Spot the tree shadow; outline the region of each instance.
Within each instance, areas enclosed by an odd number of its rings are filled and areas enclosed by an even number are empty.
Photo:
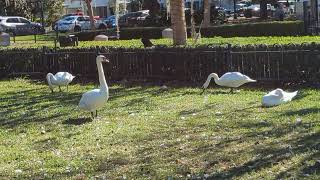
[[[19,125],[32,123],[35,122],[43,122],[48,121],[62,117],[67,115],[67,113],[59,111],[53,114],[49,113],[53,110],[60,109],[61,107],[65,107],[70,108],[70,106],[75,106],[77,105],[82,93],[72,92],[59,92],[51,93],[45,88],[35,88],[19,91],[12,91],[1,93],[0,91],[0,101],[5,103],[0,103],[0,113],[1,115],[0,126],[4,126],[12,128]]]
[[[86,117],[82,117],[84,118],[70,118],[62,122],[63,124],[72,125],[81,125],[92,122],[93,121],[92,118]]]
[[[285,113],[280,114],[280,116],[293,116],[297,115],[299,116],[303,116],[311,114],[316,114],[320,113],[320,108],[312,107],[314,108],[308,108],[296,110],[292,110],[284,112]]]
[[[236,142],[239,143],[251,141],[257,141],[254,146],[250,146],[250,149],[246,149],[245,151],[250,151],[254,154],[259,155],[253,158],[245,163],[237,166],[232,167],[222,171],[211,174],[207,179],[233,179],[252,172],[257,172],[261,170],[266,168],[270,168],[274,165],[290,159],[294,157],[299,154],[305,154],[308,152],[313,152],[303,160],[300,162],[303,162],[308,159],[309,160],[317,160],[320,155],[319,151],[320,147],[320,141],[317,140],[320,138],[320,132],[309,134],[309,126],[300,126],[298,127],[293,125],[289,127],[287,125],[279,126],[269,125],[264,125],[272,128],[267,131],[260,131],[247,133],[240,137],[233,139],[226,139],[217,144],[213,150],[222,148],[227,149]],[[263,144],[259,145],[263,139],[258,137],[265,137],[263,136],[273,137],[277,138],[285,136],[294,131],[300,131],[301,135],[286,141],[282,143],[289,144],[285,146],[279,146],[277,142],[268,142],[267,145]],[[320,173],[315,171],[319,167],[320,163],[316,163],[305,167],[304,168],[298,169],[299,173],[300,175],[305,173],[309,174]],[[279,171],[276,179],[281,179],[289,175],[290,171],[287,170],[283,171]],[[202,149],[198,149],[198,153],[204,153],[200,151],[206,151],[209,147],[203,147]],[[290,172],[295,172],[298,170],[293,167]],[[249,128],[253,128],[249,125],[245,126]],[[254,122],[251,126],[256,126]]]

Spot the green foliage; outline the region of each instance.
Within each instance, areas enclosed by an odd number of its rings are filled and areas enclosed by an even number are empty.
[[[302,21],[277,21],[273,22],[268,22],[250,23],[227,25],[212,26],[210,27],[201,29],[201,33],[202,37],[212,37],[216,36],[229,37],[236,37],[259,36],[298,36],[304,34],[304,27]],[[158,39],[162,37],[162,32],[166,27],[138,27],[136,28],[120,28],[120,38],[125,40],[130,39],[135,39],[143,37],[147,37],[151,39]],[[115,29],[111,29],[107,31],[107,34],[115,34]],[[187,28],[189,38],[190,36],[191,28]]]
[[[62,0],[46,0],[44,6],[44,11],[48,13],[48,17],[46,19],[47,24],[50,25],[62,16],[63,4],[64,1]]]
[[[96,87],[94,84],[72,84],[69,88],[69,92],[51,93],[47,85],[41,82],[17,79],[15,80],[0,81],[0,179],[160,179],[229,179],[304,179],[319,179],[318,165],[316,161],[320,159],[319,150],[320,129],[319,124],[320,115],[319,102],[320,92],[312,89],[300,89],[298,97],[291,102],[277,107],[269,108],[261,108],[261,97],[269,90],[261,89],[242,89],[240,93],[232,94],[226,93],[229,89],[209,88],[205,95],[200,95],[201,88],[169,88],[164,90],[157,86],[121,86],[112,84],[110,88],[110,99],[99,112],[99,118],[92,121],[88,118],[90,113],[79,111],[77,105],[83,93]]]
[[[225,37],[235,37],[258,36],[296,36],[303,35],[304,33],[304,25],[302,21],[276,21],[272,22],[248,23],[240,24],[224,25],[205,28],[202,28],[201,33],[204,37],[220,36]]]

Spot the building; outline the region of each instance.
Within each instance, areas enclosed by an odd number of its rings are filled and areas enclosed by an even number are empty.
[[[211,2],[210,2],[212,6],[214,5],[216,6],[223,7],[227,9],[229,9],[233,8],[233,0],[211,0]],[[193,0],[194,2],[194,8],[195,10],[199,10],[203,7],[204,1],[202,0]],[[160,6],[163,9],[167,8],[166,7],[166,1],[168,0],[159,0]],[[191,0],[185,0],[185,6],[186,8],[190,8],[191,6]]]
[[[80,10],[86,14],[87,10],[86,3],[82,0],[65,0],[64,2],[65,14],[74,13],[78,10]],[[108,0],[92,0],[92,4],[93,10],[94,15],[97,16],[104,17],[110,14],[110,9],[108,9]]]

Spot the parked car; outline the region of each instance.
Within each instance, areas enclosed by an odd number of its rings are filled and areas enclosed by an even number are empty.
[[[45,31],[41,24],[32,22],[25,18],[17,16],[0,16],[0,23],[1,29],[5,32],[16,35],[24,35],[37,34],[41,34],[45,32]]]
[[[78,32],[84,30],[90,30],[91,28],[90,20],[89,16],[68,16],[56,22],[55,29],[62,32],[71,31]],[[96,29],[103,29],[107,28],[107,24],[101,20],[99,20],[95,19],[95,23],[94,24]]]
[[[118,22],[120,27],[134,27],[142,25],[143,23],[149,15],[149,10],[141,10],[143,11],[131,12],[126,14],[120,17]]]
[[[260,15],[260,4],[253,4],[253,5],[246,7],[244,11],[244,16],[247,18],[253,17],[254,16],[259,17]],[[275,10],[275,9],[271,4],[267,4],[267,10],[268,16],[271,16]]]
[[[244,14],[243,13],[246,8],[247,6],[248,8],[247,4],[242,3],[238,3],[237,5],[236,3],[236,13],[240,14]],[[227,14],[231,15],[232,14],[234,13],[234,9],[233,6],[230,8],[225,10]]]
[[[116,16],[115,15],[111,15],[113,16],[110,16],[104,19],[104,21],[109,29],[110,28],[116,27],[116,18],[115,20]]]

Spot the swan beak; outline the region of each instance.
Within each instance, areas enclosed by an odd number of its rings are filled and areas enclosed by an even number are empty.
[[[109,63],[109,61],[105,56],[103,59],[103,62],[105,62]]]

